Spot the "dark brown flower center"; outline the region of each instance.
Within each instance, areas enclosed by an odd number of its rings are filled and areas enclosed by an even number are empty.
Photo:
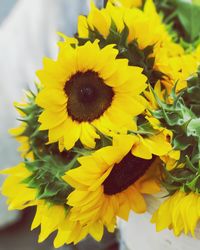
[[[90,122],[100,117],[111,104],[114,94],[112,88],[106,85],[103,80],[96,72],[90,70],[86,72],[78,72],[72,76],[70,80],[66,82],[64,90],[68,98],[67,107],[67,111],[74,121],[82,122],[86,121]]]
[[[150,166],[155,158],[150,159],[152,160],[147,160],[133,156],[130,151],[122,160],[120,163],[114,165],[114,166],[111,172],[104,182],[103,184],[104,188],[104,193],[108,195],[113,195],[121,192],[126,189],[135,182],[141,177],[143,176],[146,171]]]

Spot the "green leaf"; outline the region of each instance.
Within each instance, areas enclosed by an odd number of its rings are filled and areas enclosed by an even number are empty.
[[[186,184],[187,187],[189,187],[189,189],[195,192],[196,188],[196,185],[199,180],[200,176],[199,175],[195,177],[191,182],[187,183]]]
[[[176,9],[177,15],[184,29],[189,36],[192,43],[199,35],[200,33],[200,22],[198,21],[200,16],[200,6],[194,5],[193,5],[190,3],[183,1],[177,1],[177,11]]]
[[[191,161],[189,157],[188,156],[188,155],[185,156],[186,162],[186,166],[195,174],[197,171],[196,167],[194,165]]]
[[[197,119],[192,119],[189,123],[187,127],[187,135],[190,136],[200,137],[200,118],[195,118]]]
[[[38,198],[42,199],[46,198],[53,197],[61,190],[61,187],[58,187],[56,184],[50,183],[48,184],[47,184],[43,192]]]
[[[149,122],[145,122],[147,123],[144,123],[138,126],[138,131],[137,129],[136,133],[143,134],[149,134],[153,135],[157,132],[156,131]]]
[[[125,26],[120,35],[120,38],[119,45],[123,45],[122,46],[126,45],[129,33],[129,30],[127,26],[125,24]]]
[[[191,138],[187,137],[184,136],[186,135],[179,135],[175,137],[173,141],[173,145],[175,150],[184,150],[188,148],[192,143],[192,142]]]

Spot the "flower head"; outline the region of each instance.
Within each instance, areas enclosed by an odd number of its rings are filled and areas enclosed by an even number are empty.
[[[112,45],[107,46],[100,50],[97,40],[94,43],[88,42],[84,45],[73,48],[69,43],[62,43],[58,57],[56,61],[48,59],[44,59],[44,69],[37,73],[44,87],[37,96],[36,103],[44,109],[39,118],[41,124],[40,129],[49,131],[49,143],[58,142],[63,145],[67,150],[71,149],[79,139],[83,145],[91,148],[95,147],[95,141],[99,136],[95,128],[105,134],[110,134],[110,131],[119,132],[129,127],[137,127],[133,118],[143,112],[145,107],[142,96],[139,95],[146,87],[146,77],[141,73],[142,69],[138,67],[128,66],[128,60],[124,59],[116,59],[118,52]]]
[[[171,66],[172,63],[168,61],[172,57],[179,57],[181,62],[181,57],[184,53],[184,49],[180,45],[173,42],[172,38],[168,32],[167,27],[164,25],[160,16],[157,12],[154,4],[152,0],[147,0],[144,5],[143,11],[137,8],[126,8],[122,6],[117,7],[108,2],[105,8],[100,10],[92,3],[91,9],[87,17],[85,16],[80,16],[78,20],[78,31],[77,38],[78,44],[84,44],[87,40],[94,41],[95,38],[100,40],[99,44],[102,47],[111,43],[115,44],[115,46],[119,51],[118,57],[128,59],[130,65],[138,66],[143,68],[143,72],[148,78],[151,85],[154,86],[157,81],[163,83],[166,88],[169,89],[169,84],[173,86],[174,82],[180,74],[180,66],[179,68]]]
[[[195,235],[195,229],[200,218],[199,212],[199,208],[200,202],[199,194],[191,192],[187,194],[186,193],[181,191],[177,191],[176,193],[168,198],[161,204],[159,208],[154,214],[152,218],[152,223],[156,224],[156,231],[160,231],[167,228],[172,229],[175,235],[178,236],[182,233],[188,234],[191,233],[194,237]]]
[[[129,213],[132,210],[138,213],[142,213],[146,211],[146,204],[142,194],[152,194],[159,191],[158,174],[158,169],[159,161],[155,160],[155,159],[150,152],[154,143],[153,140],[140,141],[142,137],[128,135],[124,136],[115,137],[113,141],[113,146],[104,147],[98,150],[91,155],[82,157],[78,159],[81,165],[80,167],[67,172],[63,179],[76,189],[67,197],[67,204],[71,206],[70,215],[70,220],[73,221],[78,222],[82,225],[91,225],[98,222],[102,227],[105,226],[110,230],[114,230],[117,216],[118,216],[128,221]],[[164,150],[157,154],[163,154],[169,151],[169,142],[167,145],[163,145]],[[139,144],[143,148],[147,147],[143,154],[140,149],[136,150]],[[140,157],[136,156],[140,150]],[[148,157],[147,156],[147,151],[149,152]]]

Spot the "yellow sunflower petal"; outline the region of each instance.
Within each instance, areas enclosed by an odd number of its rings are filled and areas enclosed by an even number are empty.
[[[88,123],[83,123],[82,125],[80,139],[83,145],[84,145],[90,148],[94,148],[96,144],[95,141],[95,139],[99,139],[100,137],[96,132],[94,127],[93,127]]]
[[[57,114],[57,113],[48,110],[44,110],[42,114],[41,114],[39,118],[39,122],[42,123],[39,128],[40,130],[44,130],[49,129],[56,127],[61,124],[67,119],[67,115],[65,111],[63,111]]]
[[[84,16],[79,16],[78,19],[78,33],[81,38],[87,38],[88,36],[88,32],[89,34],[88,29],[87,18]]]
[[[66,149],[68,150],[72,148],[75,144],[78,139],[79,139],[81,131],[81,126],[77,123],[73,121],[69,118],[67,123],[66,124],[66,130],[64,136],[64,144]]]
[[[41,91],[40,92],[36,98],[36,104],[44,108],[48,108],[52,110],[53,111],[57,110],[61,110],[63,109],[63,105],[65,105],[67,101],[66,94],[65,96],[64,92],[58,89],[48,89],[48,91],[43,90]],[[55,107],[53,106],[57,106],[58,107]]]
[[[100,10],[96,8],[96,7],[92,2],[91,5],[91,11],[88,16],[88,22],[89,26],[93,28],[94,26],[105,38],[108,35],[111,23],[111,19],[110,18],[104,10]]]
[[[100,241],[102,238],[104,229],[103,226],[102,222],[98,221],[94,223],[93,223],[90,228],[89,231],[89,232],[95,240]]]

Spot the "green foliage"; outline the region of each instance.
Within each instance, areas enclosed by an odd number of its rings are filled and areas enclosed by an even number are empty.
[[[198,22],[198,21],[200,14],[200,10],[199,1],[193,1],[193,3],[187,2],[183,0],[164,0],[162,1],[158,0],[154,0],[156,6],[158,11],[162,14],[164,23],[169,27],[173,28],[171,30],[172,35],[174,38],[176,42],[180,42],[185,49],[191,50],[197,46],[199,44],[200,40],[200,22]],[[174,35],[174,31],[176,34],[178,35]]]
[[[187,35],[191,42],[195,41],[198,37],[199,39],[200,31],[200,22],[197,21],[199,17],[200,13],[200,7],[183,1],[177,1],[176,5],[177,11],[177,16]]]
[[[74,154],[70,153],[66,155],[65,159],[57,155],[53,156],[54,155],[44,155],[39,158],[41,159],[32,160],[34,161],[25,160],[25,164],[26,168],[32,172],[32,175],[22,182],[27,184],[31,188],[37,189],[38,193],[37,198],[40,199],[44,199],[55,204],[66,204],[66,197],[71,193],[72,189],[63,179],[62,181],[62,177],[67,170],[77,166],[78,165],[77,160],[78,155],[74,156]]]
[[[163,182],[166,187],[168,191],[173,192],[177,190],[182,189],[186,192],[192,191],[196,191],[200,193],[200,120],[199,116],[200,108],[200,103],[199,99],[200,93],[200,71],[188,80],[188,86],[177,94],[176,93],[174,88],[170,96],[174,103],[169,104],[160,100],[154,92],[155,98],[159,106],[159,109],[152,112],[152,115],[156,118],[160,120],[161,124],[165,127],[169,129],[173,132],[173,136],[172,145],[175,150],[180,150],[181,155],[176,168],[169,172],[164,168],[166,177]]]

